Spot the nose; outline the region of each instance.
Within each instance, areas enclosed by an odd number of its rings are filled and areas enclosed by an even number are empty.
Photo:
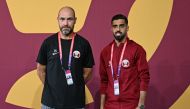
[[[67,26],[68,24],[68,20],[64,20],[63,22],[64,23],[62,24]]]
[[[120,26],[117,26],[116,29],[118,31],[120,31]]]

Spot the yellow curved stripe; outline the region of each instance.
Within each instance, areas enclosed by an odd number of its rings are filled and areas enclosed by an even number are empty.
[[[9,92],[6,99],[6,102],[12,104],[23,107],[36,109],[40,109],[41,101],[41,97],[43,86],[43,85],[39,79],[37,75],[37,74],[36,70],[34,70],[30,72],[21,77],[12,87]],[[88,88],[85,85],[86,97],[86,104],[92,103],[93,102],[93,98]]]
[[[146,49],[147,53],[147,59],[149,60],[159,45],[162,38],[163,37],[167,27],[171,14],[173,4],[173,0],[135,0],[135,1],[129,13],[129,36],[132,40],[133,39],[142,45]]]
[[[59,29],[57,20],[56,20],[59,9],[64,6],[70,6],[74,8],[76,12],[77,20],[77,22],[75,26],[75,30],[73,31],[79,31],[82,27],[84,24],[89,8],[90,4],[91,4],[91,0],[46,0],[6,0],[15,28],[20,32],[25,33],[53,33],[58,31]]]
[[[190,84],[189,86],[186,90],[179,98],[169,109],[190,109]]]

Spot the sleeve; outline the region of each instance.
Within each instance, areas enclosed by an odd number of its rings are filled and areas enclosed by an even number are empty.
[[[105,62],[103,58],[103,53],[101,53],[100,58],[99,74],[100,76],[100,92],[101,94],[105,94],[107,89],[108,83],[108,76],[106,70]]]
[[[149,81],[150,79],[149,70],[148,63],[146,59],[146,53],[144,49],[140,47],[137,51],[137,66],[139,74],[140,82],[140,90],[142,91],[146,91],[148,88]]]
[[[86,68],[92,68],[94,64],[95,64],[93,55],[91,47],[88,41],[87,44],[86,44],[84,49],[85,49],[84,59],[83,63],[83,67]]]
[[[38,55],[36,62],[41,63],[39,64],[46,65],[47,63],[47,44],[45,40],[42,44],[40,49]]]

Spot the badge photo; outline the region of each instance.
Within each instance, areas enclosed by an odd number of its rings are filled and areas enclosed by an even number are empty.
[[[114,95],[119,95],[119,81],[118,80],[114,80]]]
[[[76,58],[80,58],[80,52],[76,50],[73,52],[73,57]]]
[[[130,64],[128,59],[124,59],[122,62],[122,66],[125,68],[129,67],[130,65]]]

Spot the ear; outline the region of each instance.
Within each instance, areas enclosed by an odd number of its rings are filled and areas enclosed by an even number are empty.
[[[75,24],[77,20],[77,17],[75,17]]]
[[[129,26],[127,26],[127,31],[129,31]]]

